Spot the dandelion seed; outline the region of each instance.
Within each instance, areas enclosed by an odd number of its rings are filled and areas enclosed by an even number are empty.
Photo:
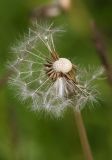
[[[15,86],[19,96],[24,101],[28,101],[31,106],[32,110],[45,110],[54,114],[55,115],[60,116],[67,107],[71,106],[77,111],[81,110],[89,102],[92,104],[97,101],[97,97],[98,93],[91,84],[103,74],[103,70],[104,69],[100,68],[93,73],[90,78],[87,74],[87,71],[83,68],[81,73],[77,66],[73,64],[69,59],[58,56],[60,55],[56,51],[54,43],[54,34],[61,30],[56,29],[52,29],[52,25],[45,27],[41,26],[37,24],[34,29],[29,29],[28,36],[25,37],[23,42],[20,42],[18,46],[12,50],[17,53],[14,62],[11,62],[9,66],[14,72],[13,76],[10,78],[9,83],[13,86]]]

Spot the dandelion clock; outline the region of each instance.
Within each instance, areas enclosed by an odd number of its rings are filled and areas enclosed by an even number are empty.
[[[14,61],[9,62],[9,67],[13,72],[13,73],[9,80],[9,84],[16,90],[16,93],[21,101],[28,102],[28,105],[32,107],[30,108],[35,111],[38,110],[44,110],[48,112],[52,113],[56,116],[60,116],[66,108],[71,107],[76,111],[80,111],[89,101],[92,104],[97,101],[97,96],[98,92],[93,84],[94,80],[95,80],[104,73],[102,68],[92,71],[91,76],[86,69],[80,69],[80,67],[73,62],[71,62],[68,58],[63,56],[56,51],[54,43],[54,38],[55,34],[59,34],[57,33],[62,31],[55,28],[53,29],[52,25],[45,26],[41,26],[38,23],[31,28],[30,27],[28,35],[25,36],[22,42],[20,42],[13,48],[14,56]]]

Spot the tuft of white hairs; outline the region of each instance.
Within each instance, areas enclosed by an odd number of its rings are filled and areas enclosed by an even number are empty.
[[[21,41],[13,48],[14,56],[14,60],[9,63],[9,67],[13,72],[13,73],[9,80],[9,83],[15,91],[19,100],[23,101],[28,102],[27,105],[29,105],[33,111],[40,110],[45,110],[51,113],[56,116],[61,116],[63,112],[66,108],[70,107],[74,107],[74,110],[78,111],[84,108],[88,102],[92,104],[97,101],[98,92],[94,86],[94,81],[98,79],[104,72],[102,68],[96,70],[91,72],[92,73],[91,78],[88,73],[84,68],[78,69],[76,77],[77,84],[73,84],[72,80],[68,80],[64,77],[59,77],[56,81],[52,81],[46,74],[44,67],[47,58],[50,58],[51,51],[55,51],[55,47],[54,43],[53,38],[57,32],[62,32],[62,30],[56,28],[52,29],[52,24],[43,26],[37,24],[33,26],[35,27],[30,28],[28,34],[24,38],[22,42]],[[53,66],[55,70],[64,73],[66,73],[70,71],[72,67],[72,63],[68,59],[64,58],[60,58],[59,61],[54,62]],[[72,93],[70,96],[69,92]]]

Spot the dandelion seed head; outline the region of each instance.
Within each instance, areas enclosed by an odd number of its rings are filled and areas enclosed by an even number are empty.
[[[75,110],[78,111],[82,109],[89,103],[93,104],[93,103],[97,102],[97,98],[98,94],[97,90],[94,88],[92,83],[97,79],[103,74],[103,70],[104,69],[100,68],[94,71],[90,71],[91,75],[84,67],[81,69],[77,69],[76,65],[72,64],[70,60],[66,58],[60,58],[59,54],[56,51],[54,43],[54,33],[61,32],[61,29],[52,29],[52,24],[47,26],[42,26],[37,24],[29,30],[28,35],[25,35],[23,42],[19,42],[17,46],[13,48],[14,56],[14,61],[10,61],[9,68],[15,73],[9,78],[9,83],[15,90],[17,96],[20,100],[24,102],[28,102],[29,105],[33,111],[44,110],[51,113],[56,116],[61,116],[64,111],[69,107],[71,107]]]

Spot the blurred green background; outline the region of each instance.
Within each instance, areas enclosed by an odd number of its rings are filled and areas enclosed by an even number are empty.
[[[46,114],[29,112],[31,111],[25,106],[18,101],[18,98],[14,98],[14,94],[6,84],[0,86],[0,160],[84,160],[83,152],[82,151],[73,113],[70,109],[65,113],[61,119],[52,118],[46,115]],[[100,61],[97,56],[96,51],[92,42],[91,37],[90,26],[90,22],[92,18],[96,21],[104,35],[108,50],[110,62],[112,57],[111,50],[112,52],[112,1],[108,0],[107,1],[101,0],[73,0],[71,9],[66,13],[64,13],[53,19],[52,20],[56,26],[61,26],[65,28],[66,32],[57,39],[56,44],[57,50],[64,56],[74,59],[74,63],[78,63],[82,66],[94,65],[95,66],[100,65]],[[112,160],[112,95],[112,91],[106,80],[99,83],[99,89],[101,92],[101,102],[92,108],[86,107],[82,112],[85,125],[92,150],[93,154],[95,160]],[[31,19],[29,16],[33,8],[40,6],[46,3],[50,3],[50,1],[40,0],[0,0],[0,79],[7,74],[6,68],[6,64],[8,60],[12,55],[10,48],[14,43],[27,29],[31,24]]]

